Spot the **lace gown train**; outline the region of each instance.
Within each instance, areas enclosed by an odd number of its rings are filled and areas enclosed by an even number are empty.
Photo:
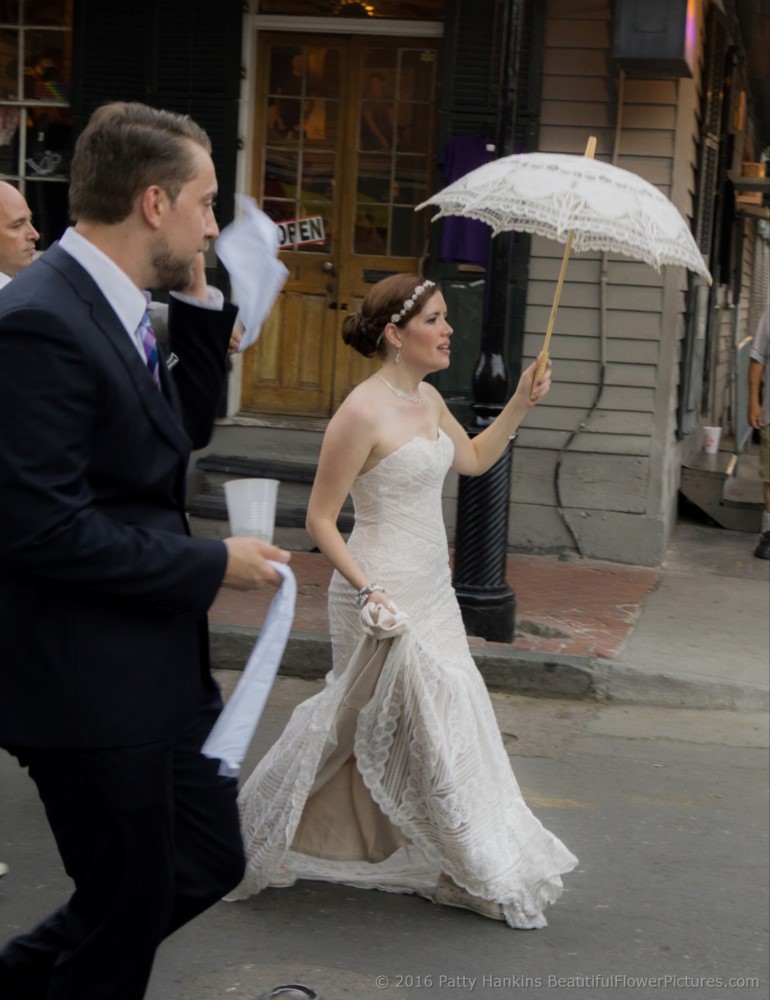
[[[284,732],[247,780],[239,798],[248,865],[244,880],[230,898],[244,898],[270,885],[286,885],[301,877],[431,896],[441,872],[478,897],[501,902],[508,925],[525,929],[545,926],[544,910],[562,891],[561,875],[573,869],[578,860],[531,813],[522,797],[501,738],[486,687],[470,655],[460,611],[452,588],[441,503],[442,483],[454,457],[451,439],[440,430],[437,439],[414,438],[357,479],[352,490],[356,519],[348,548],[370,578],[382,583],[408,623],[365,637],[351,586],[337,572],[333,575],[328,598],[334,664],[323,690],[296,708]]]

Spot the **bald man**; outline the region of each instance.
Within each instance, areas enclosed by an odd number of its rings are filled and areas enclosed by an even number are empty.
[[[32,213],[24,198],[15,186],[0,180],[0,288],[4,287],[17,273],[27,267],[33,260],[39,234],[32,224]]]

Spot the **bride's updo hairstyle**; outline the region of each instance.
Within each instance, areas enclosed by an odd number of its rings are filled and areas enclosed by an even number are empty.
[[[342,335],[344,342],[367,358],[378,354],[384,358],[387,352],[387,342],[383,335],[386,325],[391,322],[402,329],[414,315],[419,313],[428,299],[439,290],[439,286],[419,275],[407,274],[393,274],[375,284],[365,298],[358,312],[347,316],[343,322]]]

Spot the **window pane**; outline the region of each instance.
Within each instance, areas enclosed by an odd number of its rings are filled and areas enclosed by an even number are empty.
[[[359,203],[356,207],[356,214],[354,230],[354,253],[365,255],[387,255],[388,219],[388,211],[387,206],[378,206],[371,203]]]
[[[332,154],[318,153],[314,151],[306,154],[303,160],[303,197],[310,197],[314,200],[332,201],[334,188],[335,158]]]
[[[0,23],[9,24],[19,24],[20,6],[19,0],[0,0]]]
[[[71,158],[72,116],[69,108],[53,107],[46,108],[34,107],[28,111],[27,154],[25,162],[25,175],[31,178],[38,177],[67,176]]]
[[[0,99],[18,99],[19,88],[18,83],[18,31],[1,30],[0,35]]]
[[[392,149],[394,140],[395,106],[392,101],[375,99],[361,101],[360,114],[359,149],[363,150],[387,152]],[[371,93],[375,95],[382,92],[384,77],[376,72],[370,75]]]
[[[20,117],[20,113],[18,108],[0,106],[0,172],[7,174],[17,174],[18,168],[18,128]]]
[[[425,105],[410,103],[401,103],[398,107],[397,115],[398,147],[399,152],[420,153],[428,153],[432,145],[432,130],[430,126],[432,117],[431,108]]]
[[[372,47],[363,49],[361,55],[359,109],[358,148],[367,151],[389,152],[394,145],[395,109],[394,98],[397,82],[397,50]]]
[[[358,181],[357,188],[359,201],[374,201],[386,204],[389,202],[391,193],[391,158],[372,154],[362,154],[359,158]]]
[[[428,49],[401,49],[400,54],[400,77],[399,98],[414,101],[421,100],[427,103],[433,90],[433,82],[436,66],[436,51]]]
[[[338,48],[322,48],[308,47],[305,51],[306,68],[305,79],[305,92],[308,97],[338,97],[340,86],[340,54]]]
[[[397,156],[396,162],[394,192],[393,201],[413,206],[427,199],[429,195],[427,184],[427,179],[429,175],[429,164],[427,158],[418,156]]]
[[[71,32],[53,31],[30,31],[25,33],[26,46],[24,72],[25,82],[24,89],[26,98],[49,101],[70,101],[71,55]]]
[[[293,218],[295,214],[295,205],[293,201],[265,197],[263,200],[262,209],[269,218],[276,222]]]
[[[322,147],[335,149],[337,141],[338,115],[338,102],[318,99],[304,101],[302,130],[306,144],[315,148]]]
[[[264,198],[289,199],[293,202],[296,196],[296,192],[298,165],[298,157],[289,153],[285,154],[269,148],[266,153],[265,167]]]
[[[268,126],[268,142],[297,140],[299,136],[300,124],[302,116],[302,103],[301,99],[283,98],[277,98],[269,105],[267,118]]]

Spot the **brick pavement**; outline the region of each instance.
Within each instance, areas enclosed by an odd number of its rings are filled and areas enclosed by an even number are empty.
[[[661,576],[658,569],[590,560],[564,561],[555,556],[511,554],[507,561],[507,579],[516,596],[516,635],[512,644],[493,643],[474,637],[470,638],[471,645],[609,659],[617,656],[639,617],[645,596],[656,586]],[[298,582],[298,596],[293,629],[297,632],[327,634],[326,589],[332,571],[325,558],[317,553],[293,552],[291,564]],[[258,626],[262,624],[272,596],[272,589],[257,592],[222,591],[210,611],[210,622],[219,625]]]

